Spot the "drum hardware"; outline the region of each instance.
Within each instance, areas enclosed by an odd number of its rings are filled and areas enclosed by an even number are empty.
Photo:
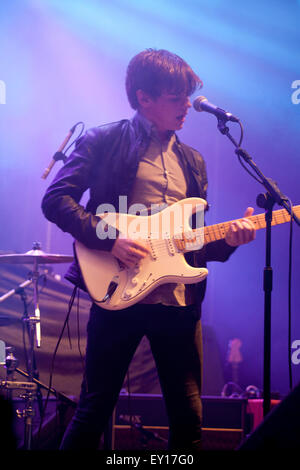
[[[37,348],[41,348],[41,318],[39,304],[39,298],[38,283],[40,276],[39,269],[39,265],[50,264],[65,263],[73,261],[73,256],[44,253],[41,249],[40,243],[34,242],[32,250],[22,254],[12,254],[0,255],[0,264],[28,264],[33,265],[33,269],[29,274],[29,279],[23,282],[15,289],[9,291],[0,297],[0,303],[12,296],[12,295],[19,294],[24,305],[24,313],[22,319],[27,328],[29,339],[29,353],[26,352],[27,374],[17,368],[18,361],[14,354],[13,348],[7,348],[8,354],[5,361],[6,373],[6,381],[0,381],[0,388],[5,389],[9,398],[12,398],[12,390],[22,390],[20,397],[24,400],[25,405],[23,410],[17,410],[16,414],[20,418],[24,419],[24,448],[29,451],[32,447],[32,421],[35,414],[33,404],[37,397],[41,416],[43,412],[42,397],[40,389],[41,384],[38,380],[38,372],[36,366],[34,347],[35,343]],[[32,284],[33,286],[34,315],[29,315],[25,288]],[[20,382],[16,381],[14,376],[16,371],[28,378],[27,382]],[[56,393],[54,389],[44,386],[49,392]],[[2,321],[9,323],[9,318],[4,317]]]
[[[31,449],[32,429],[32,420],[35,414],[33,406],[34,401],[37,394],[37,385],[33,382],[21,382],[15,380],[15,371],[17,370],[18,360],[14,354],[14,349],[11,347],[7,347],[8,354],[6,357],[5,365],[6,371],[6,380],[0,382],[0,389],[6,390],[7,399],[12,400],[12,392],[15,390],[23,392],[19,396],[23,399],[25,404],[23,410],[16,410],[17,417],[24,419],[24,448],[27,450]]]
[[[12,253],[0,255],[0,264],[34,264],[35,262],[38,264],[53,264],[68,263],[74,260],[74,256],[56,254],[52,254],[46,253],[41,250],[41,244],[38,242],[34,242],[33,249],[25,253],[17,254],[19,253]]]
[[[36,344],[39,349],[41,345],[40,310],[39,307],[38,280],[40,276],[38,266],[42,264],[50,264],[65,263],[73,261],[73,256],[50,254],[46,253],[41,250],[41,246],[39,242],[34,242],[32,250],[22,254],[14,254],[0,255],[0,264],[33,264],[33,269],[31,273],[31,278],[19,285],[17,289],[12,290],[0,297],[0,303],[12,295],[18,292],[19,289],[23,289],[33,283],[34,295],[34,316],[29,317],[27,320],[30,326],[35,325],[35,330]]]

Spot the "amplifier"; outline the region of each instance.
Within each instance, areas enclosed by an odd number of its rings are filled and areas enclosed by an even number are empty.
[[[162,395],[142,394],[121,394],[114,412],[112,423],[112,448],[117,450],[142,449],[166,449],[168,437],[168,421],[164,401]],[[247,399],[239,398],[228,398],[203,396],[202,400],[203,406],[203,448],[211,450],[224,449],[234,449],[239,445],[244,436],[247,425],[247,417],[246,413]]]

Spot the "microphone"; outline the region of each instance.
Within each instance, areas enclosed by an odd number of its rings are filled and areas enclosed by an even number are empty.
[[[57,151],[52,158],[48,166],[45,170],[42,176],[42,179],[46,179],[48,176],[54,165],[58,160],[63,160],[65,163],[66,157],[62,152],[72,136],[76,128],[77,124],[76,123],[70,130],[62,143]]]
[[[219,119],[225,121],[239,122],[239,119],[234,116],[230,113],[208,102],[207,98],[203,96],[199,96],[194,100],[193,105],[194,109],[198,112],[200,112],[204,111],[213,114]]]

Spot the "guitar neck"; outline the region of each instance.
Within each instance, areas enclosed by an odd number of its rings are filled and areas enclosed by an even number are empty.
[[[230,221],[226,222],[204,227],[204,244],[214,241],[224,239],[229,228],[232,223],[237,220],[243,220],[241,219],[237,219]],[[282,209],[272,212],[272,220],[271,225],[273,226],[285,223],[290,221],[290,216],[285,209]],[[265,212],[260,214],[248,217],[253,223],[257,230],[266,228]],[[300,205],[293,207],[293,212],[298,216],[300,216]]]

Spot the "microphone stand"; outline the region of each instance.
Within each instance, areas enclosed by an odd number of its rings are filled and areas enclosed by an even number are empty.
[[[264,300],[264,362],[263,385],[263,413],[265,417],[271,409],[271,301],[273,274],[271,263],[271,234],[272,212],[274,204],[276,203],[285,208],[288,212],[293,220],[300,226],[300,220],[293,212],[289,198],[282,194],[276,184],[272,179],[266,177],[257,166],[249,154],[244,150],[240,146],[235,140],[230,133],[226,123],[229,120],[225,117],[218,117],[218,130],[224,135],[226,135],[236,148],[235,151],[238,157],[243,159],[255,172],[259,178],[252,176],[264,186],[266,190],[266,194],[259,194],[256,201],[258,206],[265,209],[266,231],[266,247],[265,264],[263,280]],[[241,122],[238,121],[242,128]]]

